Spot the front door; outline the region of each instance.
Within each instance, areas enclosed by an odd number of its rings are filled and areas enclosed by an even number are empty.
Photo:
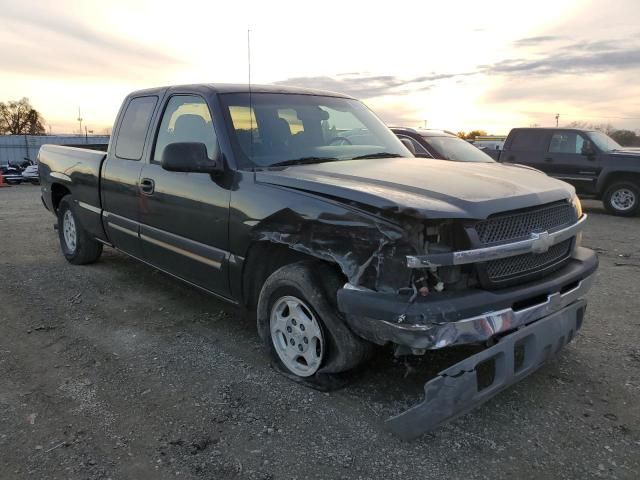
[[[145,164],[141,172],[140,234],[144,259],[159,268],[215,293],[225,296],[229,294],[228,269],[228,225],[230,189],[225,186],[223,179],[202,173],[186,173],[165,171],[160,164],[163,150],[168,144],[178,142],[196,142],[205,144],[210,155],[218,148],[212,117],[204,99],[196,95],[174,95],[167,100],[162,119],[159,125],[149,163]]]
[[[598,157],[594,154],[588,155],[583,152],[583,146],[589,140],[577,131],[568,130],[555,132],[551,137],[547,159],[549,167],[549,175],[572,184],[579,192],[588,193],[595,192],[596,183],[600,168]]]

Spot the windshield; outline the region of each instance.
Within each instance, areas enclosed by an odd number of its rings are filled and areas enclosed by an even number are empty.
[[[449,160],[467,162],[494,162],[494,160],[476,147],[457,137],[433,136],[424,136],[425,140],[438,152],[438,158]]]
[[[590,131],[592,132],[587,132],[587,134],[593,143],[601,150],[605,152],[622,149],[622,146],[617,143],[617,142],[607,135],[601,132],[597,131]]]
[[[249,168],[302,163],[348,160],[358,158],[386,158],[395,156],[408,157],[413,156],[386,126],[363,104],[353,99],[311,95],[291,94],[252,93],[250,106],[248,93],[224,94],[220,97],[228,111],[231,122],[234,147],[241,167]]]

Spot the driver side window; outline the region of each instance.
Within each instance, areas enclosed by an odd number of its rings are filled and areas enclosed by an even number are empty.
[[[549,150],[550,153],[559,153],[578,154],[582,153],[584,138],[579,134],[575,132],[563,132],[561,133],[554,133],[551,139]]]
[[[186,142],[204,143],[207,149],[208,157],[212,160],[217,148],[217,139],[208,107],[204,99],[195,95],[177,95],[170,98],[166,106],[158,132],[155,144],[153,162],[160,163],[165,147],[171,143]]]

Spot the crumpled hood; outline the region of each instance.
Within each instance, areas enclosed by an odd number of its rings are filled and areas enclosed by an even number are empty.
[[[418,158],[388,158],[382,159],[352,160],[286,167],[281,169],[256,172],[256,182],[290,188],[336,199],[386,210],[416,214],[428,218],[467,218],[482,219],[493,213],[528,207],[565,199],[570,200],[574,192],[573,186],[531,169],[497,163],[482,163],[458,162]]]

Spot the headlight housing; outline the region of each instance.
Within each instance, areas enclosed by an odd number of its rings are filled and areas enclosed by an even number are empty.
[[[582,217],[583,213],[581,202],[577,195],[574,195],[573,199],[572,200],[572,204],[575,210],[577,219],[579,219]],[[581,246],[582,237],[582,233],[581,231],[577,233],[575,242],[575,246],[576,248],[580,246]]]
[[[582,217],[583,213],[582,207],[580,199],[576,196],[573,197],[572,202],[574,208],[578,219]]]

